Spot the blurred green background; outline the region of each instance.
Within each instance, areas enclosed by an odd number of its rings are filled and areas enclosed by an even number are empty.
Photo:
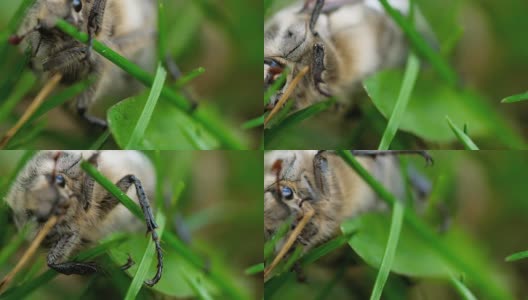
[[[502,290],[506,299],[526,299],[528,295],[528,259],[506,262],[505,258],[513,253],[528,250],[526,231],[528,224],[528,186],[525,181],[528,176],[528,151],[430,151],[435,165],[425,167],[421,158],[408,158],[413,167],[427,177],[433,185],[431,197],[427,198],[425,208],[433,201],[440,203],[432,212],[427,209],[417,214],[432,225],[451,250],[465,263],[474,265],[481,277],[487,278],[489,286]],[[347,245],[305,268],[306,283],[297,282],[293,274],[277,278],[265,284],[266,299],[369,299],[378,270],[370,267]],[[381,299],[462,299],[448,279],[433,279],[422,276],[404,277],[391,274]],[[396,259],[413,261],[404,267],[413,272],[421,268],[430,272],[438,272],[431,258],[436,251],[434,246],[416,238],[409,226],[404,225],[402,231],[405,238],[406,250],[397,254]],[[473,282],[471,274],[465,274],[460,278],[479,299],[494,299]],[[376,245],[378,238],[364,236],[366,246],[384,249],[384,244]],[[390,226],[390,213],[381,215],[386,219],[386,227]],[[349,263],[343,262],[344,253],[348,253]],[[448,219],[448,227],[438,226]],[[367,237],[371,243],[366,243]]]
[[[205,69],[205,73],[192,80],[187,86],[188,92],[199,101],[203,109],[212,114],[248,147],[255,148],[260,139],[259,130],[246,131],[241,129],[241,124],[263,110],[255,92],[260,89],[260,76],[262,24],[262,3],[257,0],[211,0],[189,1],[185,0],[169,1],[164,0],[167,43],[168,52],[179,66],[184,76],[201,67]],[[100,129],[92,128],[83,122],[79,122],[79,118],[62,107],[54,109],[22,131],[10,144],[8,149],[85,149],[91,146],[102,133]],[[5,39],[1,46],[7,45],[5,56],[0,58],[0,130],[2,134],[10,128],[25,110],[43,84],[36,81],[29,71],[18,80],[16,73],[22,58],[18,48],[8,45]],[[204,136],[205,145],[197,145],[196,138],[203,134],[203,130],[184,114],[176,110],[161,99],[158,104],[160,108],[154,113],[147,135],[152,145],[144,145],[144,149],[189,150],[200,148],[216,148],[216,143]],[[0,2],[0,32],[4,33],[8,22],[22,0]],[[12,109],[5,106],[8,96],[13,97],[18,93],[23,100]],[[117,139],[117,146],[111,138],[104,146],[110,149],[124,145]],[[159,141],[163,135],[171,143]]]
[[[245,274],[244,270],[262,259],[263,242],[260,236],[263,224],[260,190],[262,174],[262,153],[255,151],[236,152],[228,151],[172,152],[163,150],[158,157],[156,153],[146,152],[159,166],[165,199],[170,199],[179,183],[184,182],[185,188],[176,206],[163,207],[168,220],[164,231],[176,233],[175,228],[188,231],[191,238],[187,246],[211,273],[215,273],[243,299],[262,299],[262,279],[259,275],[251,276]],[[105,269],[102,274],[84,277],[60,275],[50,282],[38,287],[28,298],[33,299],[96,299],[104,293],[106,298],[123,299],[132,279],[116,267],[126,261],[127,253],[131,254],[138,266],[148,238],[141,232],[133,241],[121,245],[95,260]],[[206,271],[189,265],[168,241],[162,240],[165,259],[164,277],[154,288],[159,288],[185,299],[200,298],[187,282],[189,278],[198,281],[199,288],[204,289],[214,299],[233,299]],[[3,200],[7,189],[7,183],[24,151],[0,151],[0,194],[2,198],[0,211],[0,278],[8,273],[29,245],[26,241],[13,255],[5,257],[6,246],[12,244],[17,237],[17,231],[11,220],[11,213]],[[24,289],[48,268],[45,264],[45,250],[40,249],[34,263],[26,267],[10,286],[16,290],[19,284]],[[143,286],[138,299],[174,299],[166,294]],[[182,217],[185,226],[176,226],[177,215]],[[151,269],[148,276],[155,272]]]
[[[459,76],[458,84],[451,86],[422,57],[420,75],[399,130],[391,146],[392,149],[458,149],[462,147],[449,127],[445,117],[449,116],[459,128],[467,127],[467,133],[481,149],[525,149],[528,135],[528,103],[500,104],[505,97],[526,92],[528,88],[528,41],[526,37],[528,2],[523,0],[450,0],[442,1],[416,0],[415,2],[427,20],[438,43],[435,48]],[[363,83],[372,99],[363,92],[349,100],[356,105],[356,110],[349,113],[346,120],[336,120],[337,107],[332,108],[266,139],[266,149],[370,149],[377,148],[387,124],[387,117],[391,112],[399,92],[404,66],[398,70],[390,70],[375,74]],[[267,18],[286,4],[295,1],[266,0],[265,5]]]

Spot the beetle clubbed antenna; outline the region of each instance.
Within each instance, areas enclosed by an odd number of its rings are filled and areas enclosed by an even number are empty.
[[[316,31],[315,33],[315,27],[320,15],[322,11],[322,9],[325,3],[325,0],[317,0],[311,15],[310,21],[309,28],[313,35],[318,35]]]

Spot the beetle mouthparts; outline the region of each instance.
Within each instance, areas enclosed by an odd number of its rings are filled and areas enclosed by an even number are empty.
[[[8,40],[9,44],[14,45],[15,45],[15,46],[20,44],[20,43],[23,39],[24,38],[17,35],[13,35],[11,36],[10,36]]]

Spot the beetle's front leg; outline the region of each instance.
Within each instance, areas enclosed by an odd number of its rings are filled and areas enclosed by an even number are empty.
[[[331,97],[332,96],[330,92],[327,84],[323,78],[323,73],[326,71],[325,58],[326,55],[324,45],[321,43],[316,43],[313,47],[313,59],[311,69],[311,74],[313,81],[314,85],[319,93],[327,97]]]
[[[98,34],[101,30],[105,12],[107,0],[94,0],[94,3],[89,13],[87,25],[88,41],[87,57],[89,59],[93,43],[94,36]]]
[[[98,270],[97,265],[93,262],[64,262],[78,245],[80,241],[79,231],[74,229],[71,233],[64,235],[53,245],[48,254],[47,259],[47,263],[49,267],[60,273],[67,275],[77,274],[78,275],[86,275],[96,273]]]
[[[328,159],[328,151],[319,151],[315,156],[313,160],[313,165],[316,185],[320,192],[326,197],[331,197],[335,194],[333,189],[337,188],[334,182],[336,182],[335,174],[329,166]]]
[[[134,185],[136,189],[136,193],[139,200],[139,203],[144,214],[147,227],[147,233],[151,234],[151,237],[154,242],[156,250],[158,263],[157,266],[157,271],[155,275],[151,280],[145,281],[145,284],[152,286],[156,284],[161,278],[163,270],[163,255],[159,237],[156,231],[157,225],[154,218],[150,204],[140,180],[135,175],[126,175],[117,182],[116,185],[120,190],[126,193],[131,186]],[[108,192],[107,192],[99,204],[100,211],[109,211],[115,208],[120,203],[118,199]],[[93,163],[98,159],[93,157],[89,161]]]

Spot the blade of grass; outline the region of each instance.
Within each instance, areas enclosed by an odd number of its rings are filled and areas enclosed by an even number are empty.
[[[343,277],[351,259],[349,254],[344,262],[340,265],[338,270],[335,274],[335,275],[320,291],[317,295],[315,299],[316,300],[322,300],[326,299],[332,290],[336,285]]]
[[[264,271],[264,263],[260,263],[249,267],[245,269],[244,273],[247,275],[254,275],[260,273]]]
[[[333,239],[318,247],[311,250],[307,253],[301,258],[301,265],[306,266],[316,261],[320,258],[330,253],[346,244],[351,237],[355,233],[348,233],[339,236]]]
[[[464,260],[456,255],[429,227],[429,226],[419,219],[411,212],[405,209],[404,219],[416,232],[424,241],[428,245],[437,253],[458,270],[465,273],[474,283],[492,298],[501,299],[513,299],[513,297],[506,291],[495,285],[494,282],[483,273],[479,272]],[[399,200],[392,194],[361,165],[348,150],[337,150],[338,155],[342,157],[347,164],[354,169],[359,176],[366,182],[381,199],[392,207]]]
[[[283,222],[272,237],[265,243],[264,248],[264,260],[267,260],[273,253],[275,249],[277,242],[284,238],[288,232],[294,219],[293,217],[289,217],[286,221]]]
[[[167,73],[160,63],[158,66],[153,85],[146,103],[145,106],[133,131],[126,147],[126,149],[137,149],[140,140],[144,135],[153,113],[162,90],[166,77]]]
[[[16,94],[17,90],[13,88],[20,82],[21,78],[26,73],[26,66],[30,60],[31,50],[29,49],[25,51],[23,59],[17,60],[14,66],[9,67],[10,70],[9,75],[2,84],[0,88],[0,99],[6,99],[9,95],[13,93],[13,90]],[[3,55],[2,58],[6,58]]]
[[[210,144],[204,141],[196,131],[191,128],[184,126],[182,126],[180,131],[182,134],[192,146],[195,150],[212,150],[212,148]]]
[[[54,95],[49,97],[48,100],[43,103],[30,118],[27,123],[29,125],[42,116],[51,110],[65,103],[81,93],[93,83],[93,79],[87,79],[66,88],[62,90]]]
[[[209,293],[203,286],[196,278],[191,278],[189,274],[183,270],[182,271],[183,276],[184,274],[184,279],[195,293],[195,295],[198,299],[207,300],[211,300],[213,299],[211,295]],[[184,269],[181,266],[180,269]]]
[[[140,263],[128,290],[125,297],[125,300],[131,300],[135,299],[143,285],[148,275],[147,274],[154,259],[155,252],[154,241],[150,238]],[[165,226],[166,220],[164,215],[161,211],[157,213],[156,219],[156,223],[159,225],[157,230],[160,237],[162,237]]]
[[[402,120],[418,75],[420,67],[420,62],[417,56],[410,52],[408,59],[403,81],[395,106],[383,135],[378,150],[388,150]]]
[[[459,280],[452,275],[450,278],[451,283],[453,284],[455,288],[459,293],[462,298],[462,299],[469,300],[477,300],[477,299],[469,289]]]
[[[507,257],[506,257],[505,261],[507,262],[511,262],[519,260],[528,258],[528,251],[523,251],[511,255]]]
[[[281,74],[264,93],[264,105],[266,106],[269,102],[272,96],[273,95],[283,86],[286,81],[287,77],[287,74],[289,71],[286,67],[283,72]]]
[[[7,43],[9,36],[15,33],[22,22],[25,16],[27,9],[33,5],[36,0],[23,0],[12,17],[8,22],[7,29],[0,33],[0,57],[4,58],[6,55],[7,47],[11,46]],[[3,64],[6,61],[2,61]]]
[[[26,223],[24,227],[6,244],[0,252],[0,266],[4,266],[9,258],[18,250],[25,240],[29,227],[28,223]]]
[[[464,146],[465,150],[479,150],[478,146],[473,142],[469,136],[456,126],[448,116],[446,116],[446,119],[450,127],[458,139]]]
[[[293,283],[297,283],[295,278],[296,276],[294,272],[287,272],[275,277],[264,283],[264,299],[275,299],[274,296],[281,288],[288,285]],[[279,296],[278,299],[282,299]]]
[[[528,100],[528,92],[520,94],[519,94],[507,97],[501,100],[501,103],[513,103],[517,102],[524,101]]]
[[[243,129],[250,129],[262,126],[264,123],[264,115],[263,115],[256,118],[250,120],[244,123],[242,126]]]
[[[185,184],[183,181],[179,181],[178,183],[173,190],[173,195],[172,195],[169,207],[169,214],[167,215],[175,215],[178,208],[179,200],[185,188]]]
[[[402,30],[410,41],[416,52],[426,58],[438,72],[449,84],[453,85],[458,82],[458,76],[441,55],[432,49],[416,29],[413,24],[413,22],[404,16],[397,10],[392,7],[387,0],[379,0],[387,13]]]
[[[108,130],[105,130],[97,139],[89,148],[89,150],[100,150],[103,146],[111,134],[112,133]]]
[[[280,111],[271,119],[269,123],[265,125],[266,129],[270,129],[277,125],[282,123],[289,116],[291,111],[292,111],[294,105],[294,101],[287,101],[286,103]],[[264,115],[265,119],[269,114],[269,112],[265,112]]]
[[[16,85],[8,99],[3,102],[0,108],[0,121],[5,120],[11,113],[16,106],[31,89],[35,82],[35,78],[33,74],[27,71],[18,82]]]
[[[13,127],[8,130],[0,142],[0,148],[4,148],[10,140],[12,138],[17,134],[22,127],[29,119],[43,102],[56,87],[59,83],[60,79],[62,78],[62,74],[55,74],[46,84],[35,98],[31,104]]]
[[[372,293],[370,299],[375,300],[380,299],[391,269],[395,255],[401,231],[403,221],[404,209],[404,204],[400,202],[396,202],[393,209],[392,216],[391,225],[388,238],[387,244],[377,276],[375,282]]]
[[[291,127],[307,119],[328,109],[336,102],[334,98],[328,100],[314,104],[306,108],[301,110],[294,113],[289,116],[279,124],[272,128],[266,129],[264,134],[266,143],[269,143],[278,136],[280,132],[282,132]]]
[[[290,254],[287,261],[286,262],[278,273],[282,273],[291,270],[294,265],[299,259],[301,256],[303,252],[303,247],[301,244],[294,249],[293,253]]]
[[[158,0],[158,42],[158,61],[164,61],[167,55],[167,26],[165,10],[164,0]]]
[[[183,75],[176,81],[175,86],[177,88],[182,88],[188,84],[190,82],[201,75],[205,73],[205,68],[203,67],[198,67],[187,74]]]
[[[46,119],[33,124],[33,126],[23,126],[19,133],[12,139],[8,143],[5,148],[7,150],[11,150],[33,148],[37,148],[34,144],[38,137],[42,135],[47,125]]]
[[[14,300],[23,299],[40,287],[46,284],[60,274],[50,268],[48,270],[33,280],[23,283],[6,291],[4,294],[0,295],[0,300]],[[90,249],[84,251],[75,256],[73,260],[78,261],[84,261],[92,259],[99,256],[104,253],[109,249],[118,245],[126,240],[127,236],[123,234],[117,234],[119,235],[114,235],[104,240],[98,245]]]
[[[33,5],[36,0],[23,0],[22,2],[13,16],[10,20],[7,27],[9,32],[12,33],[16,32],[26,14],[27,9]]]
[[[40,245],[44,239],[52,229],[58,221],[58,218],[55,214],[48,219],[40,229],[38,233],[24,252],[21,258],[17,262],[10,272],[0,281],[0,294],[9,286],[13,279],[32,259]]]
[[[241,150],[247,147],[226,127],[224,122],[218,122],[202,110],[195,110],[192,103],[177,93],[167,87],[163,87],[161,94],[162,97],[167,99],[178,108],[187,113],[199,123],[214,136],[221,144],[230,149],[236,149]],[[152,87],[154,80],[153,76],[102,43],[93,39],[93,49],[107,59],[128,73],[147,87]],[[88,36],[85,32],[80,32],[73,26],[64,20],[57,20],[56,27],[65,33],[84,43],[88,43]]]
[[[14,169],[11,173],[7,182],[5,186],[2,186],[2,191],[6,192],[11,185],[15,181],[18,174],[30,159],[32,158],[36,151],[24,151],[23,155],[22,156],[17,163],[16,167]]]

